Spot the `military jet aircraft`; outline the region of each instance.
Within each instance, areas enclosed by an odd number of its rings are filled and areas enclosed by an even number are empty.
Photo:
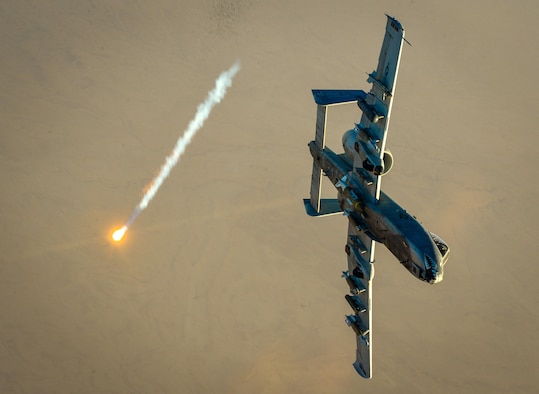
[[[351,291],[345,297],[353,312],[344,319],[356,334],[356,361],[352,364],[363,378],[372,378],[372,282],[374,275],[374,262],[375,242],[383,243],[411,274],[420,280],[433,284],[441,281],[443,277],[443,268],[449,256],[449,246],[438,236],[427,231],[418,220],[381,191],[381,178],[391,170],[394,158],[386,146],[387,136],[400,58],[405,33],[400,21],[387,15],[387,23],[377,69],[368,75],[367,81],[373,85],[368,93],[361,90],[312,90],[317,109],[315,140],[308,144],[313,160],[313,166],[310,195],[304,202],[307,213],[312,216],[322,216],[342,212],[349,220],[347,242],[345,247],[349,269],[342,274]],[[327,107],[346,103],[357,103],[362,113],[360,121],[353,129],[344,133],[342,140],[344,153],[336,154],[325,145]],[[321,199],[322,174],[329,178],[337,190],[338,199]]]

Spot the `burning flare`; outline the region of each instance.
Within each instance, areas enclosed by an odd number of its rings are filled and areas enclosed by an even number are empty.
[[[112,235],[112,239],[117,242],[119,242],[123,237],[127,230],[127,228],[128,227],[124,226],[122,228],[115,231],[114,232]]]
[[[112,236],[113,240],[117,242],[121,240],[128,229],[143,210],[147,207],[149,203],[154,197],[162,184],[177,163],[196,134],[202,127],[205,121],[209,116],[212,109],[217,104],[225,97],[228,88],[231,86],[233,77],[237,74],[241,66],[238,61],[227,70],[221,73],[215,82],[215,86],[208,94],[205,100],[197,108],[195,116],[191,121],[183,135],[178,139],[174,148],[170,155],[166,157],[165,161],[159,172],[144,190],[144,194],[140,202],[133,212],[128,220],[123,227],[115,231]]]

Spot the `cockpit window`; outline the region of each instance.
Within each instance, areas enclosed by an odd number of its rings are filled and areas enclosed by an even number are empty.
[[[448,250],[448,246],[446,244],[440,243],[436,243],[435,241],[435,243],[439,250],[442,256],[442,258],[446,254]]]
[[[440,237],[433,233],[430,233],[431,236],[435,244],[443,257],[448,253],[449,249],[449,247]]]

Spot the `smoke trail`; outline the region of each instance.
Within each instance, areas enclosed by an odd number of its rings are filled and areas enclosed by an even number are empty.
[[[150,183],[140,202],[122,229],[124,229],[123,234],[127,230],[154,197],[162,184],[176,164],[197,132],[203,125],[206,119],[208,118],[213,107],[223,99],[226,93],[227,89],[231,86],[233,77],[236,75],[240,68],[239,62],[235,62],[227,71],[222,72],[216,81],[215,86],[208,94],[204,102],[199,105],[195,116],[191,121],[183,135],[178,140],[173,150],[170,155],[166,157],[165,161],[156,177]]]

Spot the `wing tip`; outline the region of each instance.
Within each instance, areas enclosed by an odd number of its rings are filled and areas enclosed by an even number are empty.
[[[353,363],[353,365],[357,373],[361,376],[366,379],[371,379],[372,377],[370,371],[365,371],[362,365],[357,361]]]
[[[388,19],[389,21],[393,22],[396,26],[398,28],[401,30],[403,35],[404,35],[404,29],[402,25],[399,20],[398,20],[394,17],[390,16],[389,14],[385,13],[385,15]]]

